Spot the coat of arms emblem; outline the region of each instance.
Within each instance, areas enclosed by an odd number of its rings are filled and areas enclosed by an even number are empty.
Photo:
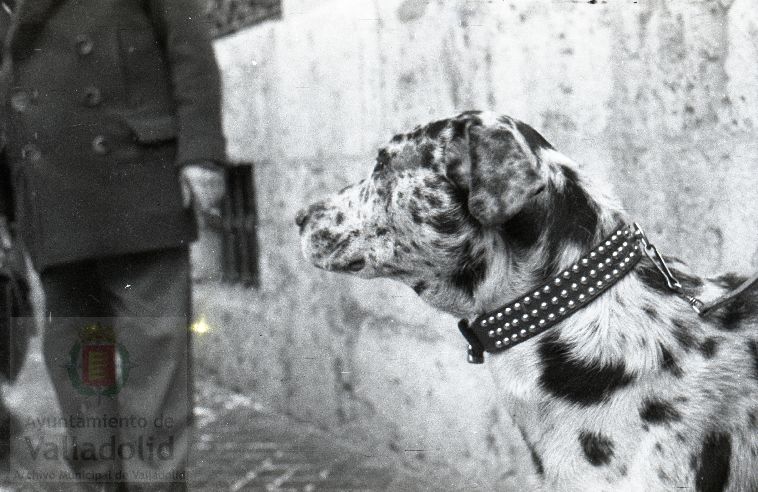
[[[91,395],[113,396],[117,394],[128,378],[130,365],[128,351],[116,339],[114,329],[95,323],[82,328],[79,332],[79,339],[72,347],[69,353],[69,362],[67,366],[69,377],[72,383],[82,394]]]

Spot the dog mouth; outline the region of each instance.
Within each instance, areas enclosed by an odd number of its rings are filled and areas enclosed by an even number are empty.
[[[342,265],[332,265],[330,270],[356,273],[364,269],[366,265],[366,260],[363,258],[359,258]]]
[[[326,271],[342,273],[357,273],[363,270],[366,266],[366,260],[363,258],[358,258],[348,262],[323,262],[315,261],[313,262],[315,266]]]
[[[366,263],[365,259],[361,258],[353,261],[347,264],[345,268],[349,271],[353,272],[357,272],[361,270],[365,267]]]

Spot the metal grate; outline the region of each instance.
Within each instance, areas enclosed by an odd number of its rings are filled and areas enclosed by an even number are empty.
[[[259,270],[258,265],[259,247],[257,239],[257,213],[254,186],[253,164],[245,164],[229,168],[227,174],[228,196],[224,203],[223,218],[223,280],[230,282],[241,283],[247,286],[259,287]]]
[[[208,6],[208,12],[212,25],[211,29],[214,37],[218,37],[233,33],[242,29],[267,20],[282,18],[282,0],[207,0]]]
[[[222,248],[221,269],[221,277],[224,282],[242,284],[248,287],[260,287],[259,264],[259,245],[257,235],[257,214],[253,164],[248,163],[226,168],[227,193],[224,199],[221,216],[205,214],[205,224],[221,236]]]

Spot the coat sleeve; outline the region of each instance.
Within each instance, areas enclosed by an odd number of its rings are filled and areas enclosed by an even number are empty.
[[[182,165],[195,161],[211,161],[221,164],[226,164],[225,144],[221,116],[221,89],[219,73],[209,34],[207,17],[203,13],[200,0],[148,0],[149,13],[165,52],[170,70],[178,125],[177,165]]]

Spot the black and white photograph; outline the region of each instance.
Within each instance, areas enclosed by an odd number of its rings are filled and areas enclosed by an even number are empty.
[[[74,491],[476,492],[758,492],[758,3],[745,0],[0,0],[0,492]]]

